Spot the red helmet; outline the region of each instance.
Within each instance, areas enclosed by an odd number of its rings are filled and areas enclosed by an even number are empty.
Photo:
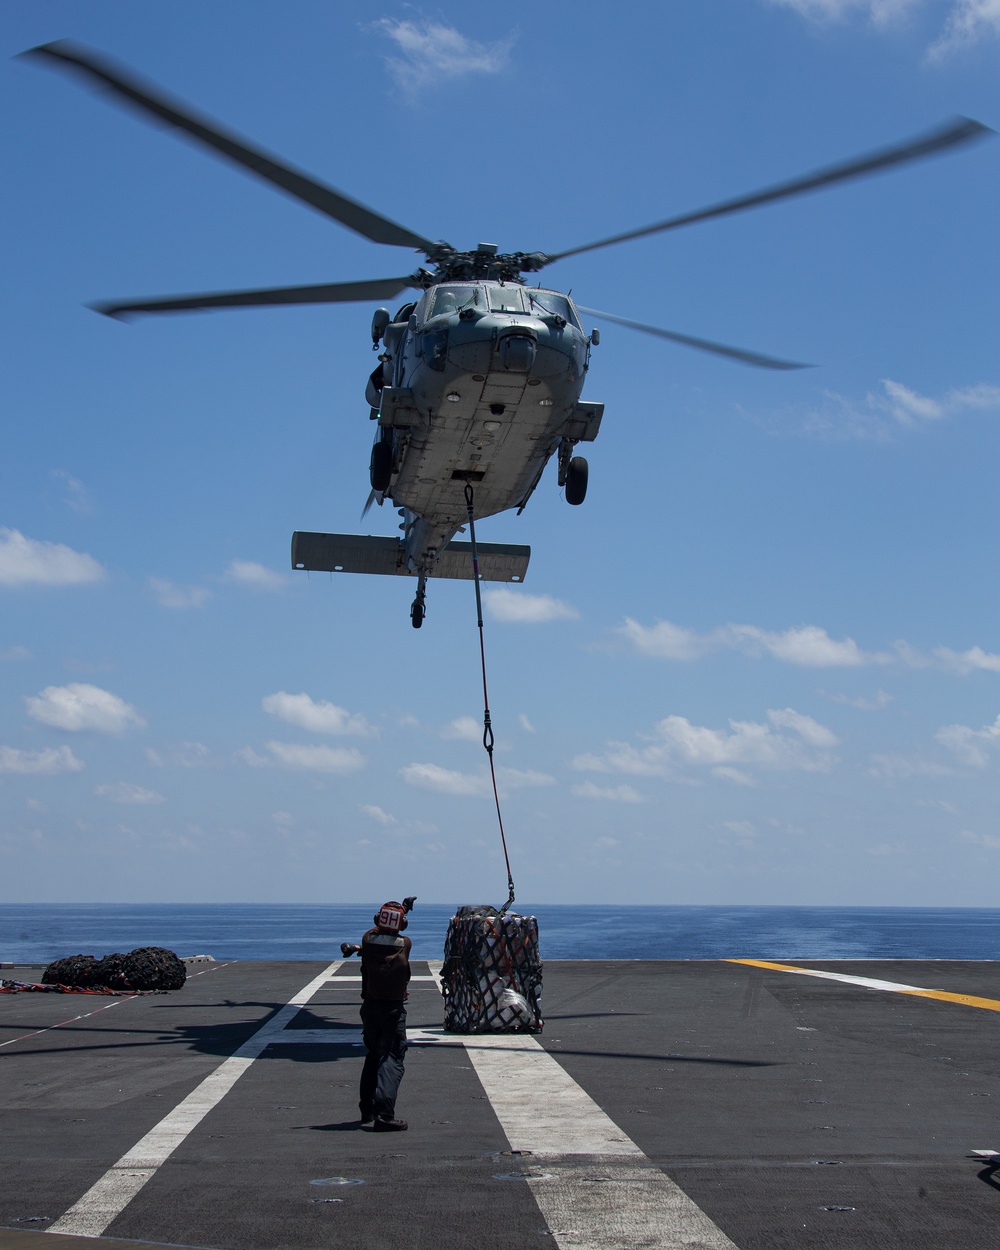
[[[382,932],[397,934],[407,927],[407,922],[405,910],[402,904],[396,901],[385,902],[373,918],[376,927]]]

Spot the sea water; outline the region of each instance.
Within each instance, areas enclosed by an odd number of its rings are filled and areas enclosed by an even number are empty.
[[[1000,959],[1000,909],[958,908],[738,906],[647,906],[516,904],[515,910],[538,917],[542,959],[713,959],[739,957],[774,959]],[[340,942],[357,942],[372,922],[372,905],[0,904],[0,963],[41,964],[77,953],[99,956],[140,946],[163,946],[182,956],[207,954],[218,960],[331,960],[340,957]],[[452,905],[417,903],[408,928],[415,958],[440,959]]]

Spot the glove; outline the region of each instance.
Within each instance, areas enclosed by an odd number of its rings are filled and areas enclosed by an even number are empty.
[[[403,899],[403,906],[404,912],[408,912],[412,910],[417,896],[409,896]]]
[[[340,947],[342,954],[346,959],[357,953],[362,949],[359,946],[345,942],[343,942]]]

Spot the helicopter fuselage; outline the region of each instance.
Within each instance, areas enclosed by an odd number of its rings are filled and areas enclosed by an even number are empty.
[[[367,397],[380,428],[373,453],[373,488],[403,510],[406,571],[424,577],[432,575],[438,556],[467,519],[466,484],[472,482],[475,519],[525,506],[551,456],[558,455],[562,483],[574,445],[596,438],[604,405],[580,402],[592,340],[586,336],[568,296],[511,282],[449,282],[431,286],[415,304],[404,305],[382,333],[381,367],[369,381]],[[389,477],[376,481],[376,460]],[[372,337],[380,330],[377,313]]]
[[[493,544],[470,572],[468,544],[451,541],[465,521],[525,506],[551,456],[558,456],[558,481],[571,505],[582,503],[587,485],[588,464],[572,448],[597,436],[604,405],[580,400],[596,330],[587,338],[568,295],[526,286],[524,278],[560,260],[801,195],[965,145],[994,133],[980,122],[961,117],[923,135],[733,198],[559,252],[499,252],[496,244],[481,243],[469,252],[423,236],[281,161],[150,86],[99,53],[67,40],[32,48],[26,55],[77,73],[158,122],[162,122],[374,243],[417,250],[433,268],[391,278],[100,302],[95,308],[110,317],[241,307],[368,302],[394,298],[404,290],[422,291],[393,318],[380,308],[372,321],[372,342],[384,346],[365,393],[379,429],[371,459],[371,500],[399,504],[404,539],[297,532],[292,536],[292,566],[297,569],[417,576],[418,582],[410,620],[418,628],[424,617],[425,582],[430,575],[519,582],[531,556],[527,546]],[[807,366],[591,309],[587,313],[681,345],[757,367],[785,370]]]

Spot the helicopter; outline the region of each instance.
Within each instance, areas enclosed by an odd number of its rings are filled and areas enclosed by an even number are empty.
[[[922,135],[717,204],[559,252],[502,252],[489,242],[467,251],[422,236],[262,151],[85,46],[61,39],[21,54],[77,73],[151,119],[163,122],[369,240],[422,253],[426,262],[410,274],[384,279],[95,303],[93,309],[114,318],[223,308],[393,300],[406,290],[420,293],[393,314],[379,306],[371,322],[371,342],[379,361],[366,382],[365,400],[376,429],[369,467],[371,491],[362,518],[373,503],[398,505],[403,538],[298,532],[292,536],[292,567],[297,570],[415,576],[417,590],[409,613],[413,627],[420,628],[426,615],[426,583],[431,576],[515,583],[523,581],[530,557],[528,545],[463,543],[454,537],[479,518],[525,508],[551,458],[556,459],[558,484],[570,505],[581,505],[587,493],[589,465],[576,447],[597,438],[605,405],[580,398],[600,331],[585,332],[580,313],[752,366],[786,371],[808,366],[678,333],[580,305],[558,290],[528,285],[526,278],[565,258],[764,205],[941,153],[994,133],[979,121],[960,117]]]

